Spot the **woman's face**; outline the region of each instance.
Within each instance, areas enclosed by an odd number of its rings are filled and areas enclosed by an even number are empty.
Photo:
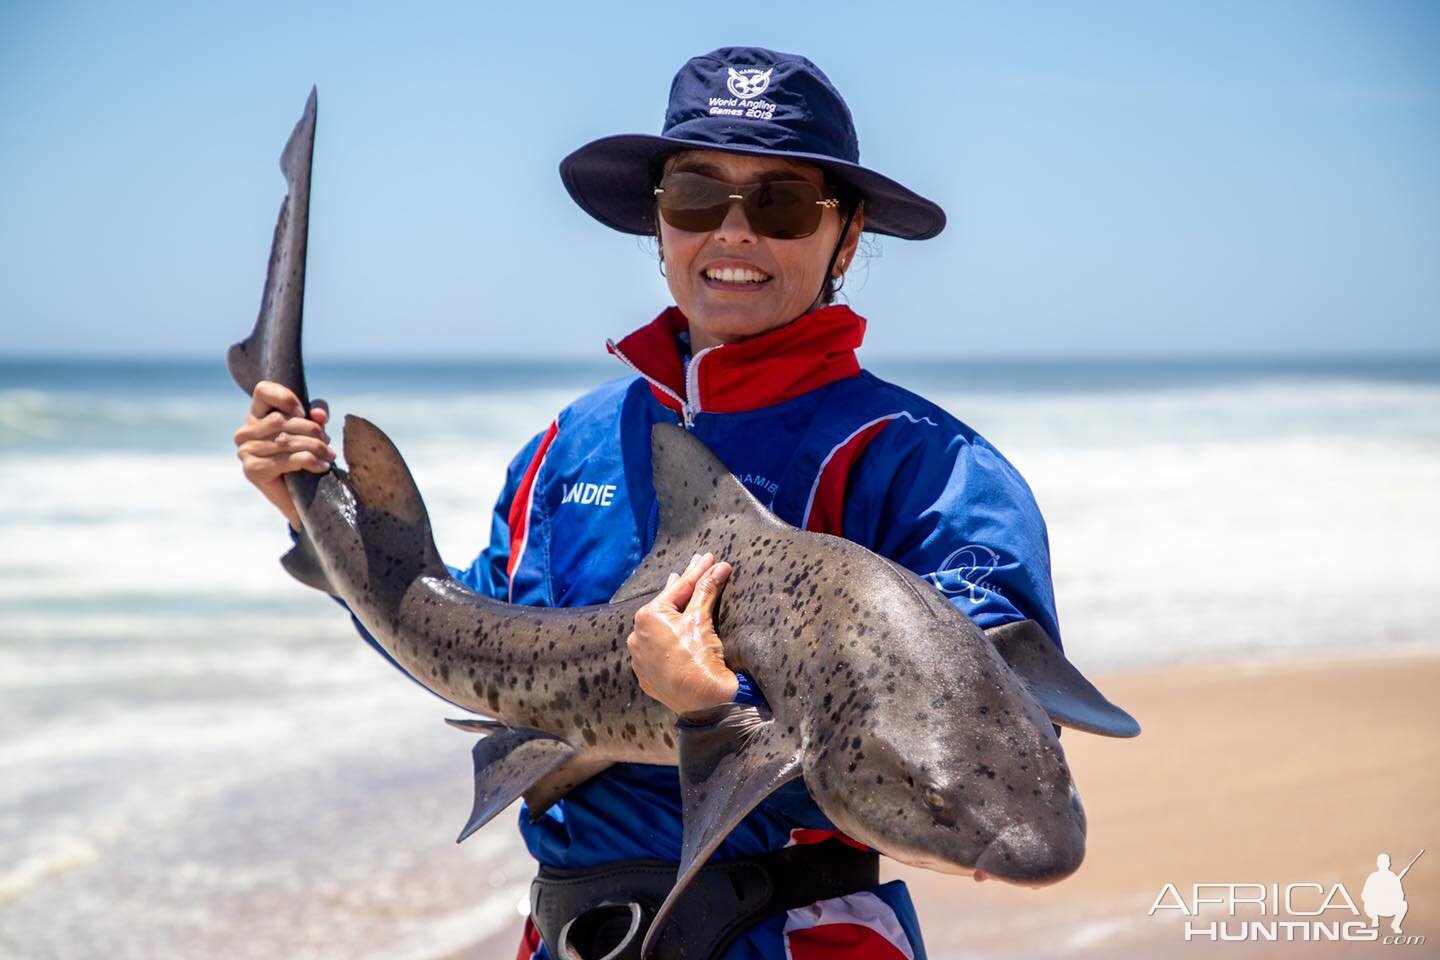
[[[786,324],[810,310],[817,298],[842,225],[840,208],[826,208],[817,232],[801,239],[771,239],[752,232],[740,201],[730,204],[724,223],[709,232],[692,232],[676,229],[659,217],[661,245],[668,285],[678,307],[690,321],[691,349],[744,340]],[[775,179],[804,179],[816,185],[826,197],[823,174],[816,166],[777,158],[739,156],[713,151],[690,151],[676,155],[666,164],[665,172],[696,172],[737,186]],[[835,272],[842,272],[851,263],[863,224],[863,213],[858,213],[836,261]],[[747,276],[764,279],[728,282],[719,278],[719,272],[726,269],[745,271]]]

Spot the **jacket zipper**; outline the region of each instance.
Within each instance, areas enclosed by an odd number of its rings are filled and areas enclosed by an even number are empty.
[[[701,360],[708,354],[724,345],[716,344],[700,350],[693,355],[686,369],[686,386],[685,413],[687,427],[694,424],[694,415],[703,411],[699,398],[698,373]]]
[[[613,340],[609,340],[606,345],[620,360],[632,369],[654,387],[677,402],[682,410],[682,423],[687,429],[693,426],[693,419],[690,407],[685,398],[680,396],[664,384],[649,376],[619,350]]]

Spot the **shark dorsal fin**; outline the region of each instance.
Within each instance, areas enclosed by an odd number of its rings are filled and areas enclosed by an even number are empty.
[[[787,526],[766,509],[701,441],[678,426],[662,423],[651,428],[653,483],[659,503],[660,523],[653,548],[610,599],[614,604],[640,596],[654,594],[664,587],[669,573],[683,571],[694,553],[716,550],[716,540],[741,523],[783,527]]]
[[[697,873],[734,827],[773,791],[801,774],[801,751],[797,740],[776,723],[767,710],[751,705],[731,703],[697,714],[683,716],[677,727],[679,765],[683,810],[683,845],[676,883],[656,914],[642,949],[642,956],[649,956],[654,941],[658,940],[675,905]]]
[[[1059,651],[1041,626],[1033,619],[1005,624],[985,631],[997,651],[1019,678],[1027,691],[1056,724],[1103,736],[1125,738],[1138,736],[1140,726],[1128,713],[1105,698]]]

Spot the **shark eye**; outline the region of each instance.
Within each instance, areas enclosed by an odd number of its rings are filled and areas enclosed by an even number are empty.
[[[945,807],[945,799],[939,792],[933,789],[925,790],[923,798],[927,806],[934,811],[942,811]]]

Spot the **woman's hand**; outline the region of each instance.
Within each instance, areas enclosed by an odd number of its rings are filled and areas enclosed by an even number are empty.
[[[731,573],[731,566],[708,553],[694,558],[682,575],[672,574],[667,585],[655,598],[635,612],[635,629],[627,639],[635,673],[644,692],[679,715],[733,701],[738,685],[737,675],[726,666],[722,645],[713,625],[714,609],[723,585]]]
[[[324,474],[336,458],[324,428],[328,418],[328,407],[323,400],[315,400],[308,418],[300,401],[293,391],[275,382],[261,381],[256,385],[246,422],[234,434],[237,456],[242,464],[244,474],[285,516],[294,530],[301,530],[301,520],[284,482],[284,475],[300,469]]]

